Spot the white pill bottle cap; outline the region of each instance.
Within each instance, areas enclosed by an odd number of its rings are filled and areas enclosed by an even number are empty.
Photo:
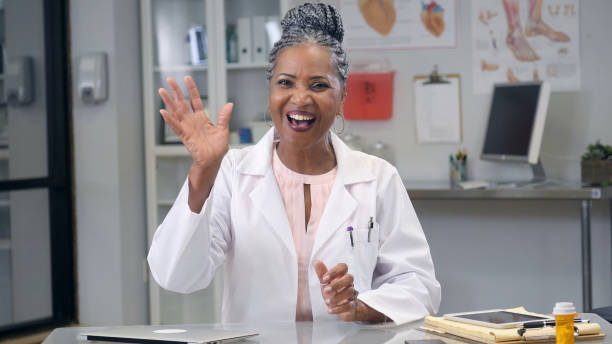
[[[572,302],[557,302],[554,307],[553,312],[554,315],[569,315],[576,314],[576,310]]]

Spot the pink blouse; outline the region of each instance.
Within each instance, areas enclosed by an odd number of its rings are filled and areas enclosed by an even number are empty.
[[[298,271],[298,287],[296,309],[296,321],[313,321],[308,284],[308,273],[311,254],[318,226],[333,185],[336,176],[337,168],[335,167],[327,173],[320,175],[307,175],[296,173],[285,166],[277,155],[276,149],[274,149],[272,165],[291,228],[294,243],[297,257]],[[311,207],[310,218],[306,227],[305,217],[304,184],[310,184]]]

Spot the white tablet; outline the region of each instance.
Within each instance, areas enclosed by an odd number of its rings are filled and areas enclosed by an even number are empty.
[[[553,317],[545,317],[529,315],[511,312],[499,309],[495,309],[493,310],[488,310],[472,312],[446,314],[442,315],[445,319],[472,324],[495,328],[505,328],[522,327],[524,323],[536,321],[549,320]]]

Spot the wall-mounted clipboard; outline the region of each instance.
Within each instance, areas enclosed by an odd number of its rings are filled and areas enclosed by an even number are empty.
[[[417,138],[417,143],[461,143],[462,139],[461,96],[460,74],[449,74],[441,75],[437,73],[437,68],[429,75],[416,75],[413,80]]]

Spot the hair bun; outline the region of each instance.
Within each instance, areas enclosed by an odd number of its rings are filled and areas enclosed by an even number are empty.
[[[317,31],[322,32],[334,38],[342,44],[344,32],[341,18],[336,8],[330,5],[322,3],[305,3],[289,10],[284,17],[281,23],[284,32],[295,30],[312,31]]]

